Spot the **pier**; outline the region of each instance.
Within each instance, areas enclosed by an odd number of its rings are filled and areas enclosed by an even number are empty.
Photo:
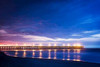
[[[27,48],[27,50],[40,49],[81,49],[85,47],[83,46],[0,46],[0,50],[6,50],[4,49],[9,50],[17,50],[15,49],[20,50],[26,50]]]

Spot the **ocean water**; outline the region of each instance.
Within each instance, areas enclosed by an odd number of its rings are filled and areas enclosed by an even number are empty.
[[[54,49],[41,50],[43,49],[39,50],[18,50],[8,51],[4,51],[5,53],[6,54],[10,56],[18,57],[22,57],[27,58],[25,57],[34,58],[38,58],[43,59],[41,58],[46,59],[52,59],[56,60],[57,59],[62,60],[66,60],[71,61],[69,60],[74,61],[80,61],[89,62],[96,63],[100,63],[100,49],[60,49],[62,50]]]

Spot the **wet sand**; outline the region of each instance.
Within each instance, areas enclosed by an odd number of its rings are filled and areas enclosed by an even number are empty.
[[[54,60],[50,59],[52,60],[46,59],[39,59],[33,58],[35,59],[31,58],[25,58],[11,57],[6,55],[2,52],[0,52],[0,67],[100,67],[100,64],[94,63],[82,62],[81,60],[80,62],[76,61],[68,61],[64,60],[66,61],[62,60]]]

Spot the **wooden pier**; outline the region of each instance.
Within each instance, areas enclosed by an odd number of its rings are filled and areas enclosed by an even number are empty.
[[[6,49],[11,50],[18,50],[23,49],[21,50],[25,50],[29,49],[27,50],[31,49],[29,50],[36,49],[81,49],[85,47],[83,46],[0,46],[0,50],[6,50],[4,49],[8,50]]]

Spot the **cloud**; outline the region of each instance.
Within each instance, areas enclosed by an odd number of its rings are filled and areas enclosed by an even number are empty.
[[[62,41],[62,42],[82,41],[82,42],[84,41],[87,42],[88,41],[92,42],[92,41],[100,41],[100,34],[95,34],[90,36],[90,37],[82,37],[82,38],[50,38],[50,37],[46,37],[46,36],[26,35],[26,34],[9,34],[9,33],[7,33],[4,29],[2,32],[0,32],[1,33],[0,38],[2,36],[2,37],[8,37],[8,39],[10,39],[10,37],[13,37],[13,40],[16,39],[16,38],[19,39],[20,42],[20,38],[22,38],[23,40],[25,40],[25,41],[33,41],[34,42],[34,41],[45,41],[46,42],[46,41],[51,41],[51,42],[59,42]],[[5,32],[4,32],[5,31]],[[6,33],[5,33],[6,32]],[[18,38],[19,37],[19,38]]]
[[[92,35],[92,37],[95,37],[100,38],[100,34],[96,34]]]
[[[72,36],[82,36],[79,34],[72,34]]]
[[[43,36],[39,36],[31,35],[20,35],[24,38],[26,38],[31,40],[32,41],[99,41],[100,39],[100,34],[96,34],[92,35],[89,37],[76,38],[51,38]]]
[[[88,37],[84,37],[86,38],[81,38],[77,40],[80,41],[86,41],[84,42],[91,41],[89,42],[99,41],[100,39],[100,38]]]
[[[73,41],[79,41],[84,42],[82,41],[88,42],[86,41],[90,42],[89,41],[91,42],[98,41],[100,40],[100,37],[96,38],[97,37],[85,37],[81,38],[74,38],[62,39],[64,38],[55,39],[55,41],[70,41],[68,42]]]
[[[96,33],[100,31],[100,30],[92,30],[90,31],[84,31],[81,33],[87,33],[85,34],[90,33]]]
[[[33,41],[54,41],[54,39],[43,36],[39,36],[31,35],[20,35],[24,38],[27,38]]]
[[[1,29],[0,32],[1,33],[7,33],[5,30]]]
[[[84,17],[81,19],[81,24],[88,24],[96,22],[99,20],[99,17],[94,17],[91,15]]]
[[[93,33],[97,31],[95,31],[85,31],[82,33]]]

